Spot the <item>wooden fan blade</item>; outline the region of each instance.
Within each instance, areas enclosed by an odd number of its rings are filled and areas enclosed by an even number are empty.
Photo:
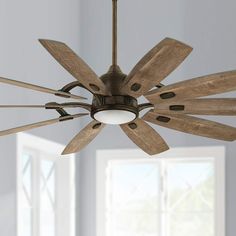
[[[59,95],[66,98],[82,99],[86,99],[86,98],[79,96],[64,92],[51,89],[43,87],[36,85],[23,82],[9,79],[0,77],[0,82],[3,83],[20,87],[37,91],[51,94],[58,95]]]
[[[126,124],[120,125],[121,128],[132,141],[145,152],[149,154],[149,155],[153,155],[158,154],[165,151],[169,149],[168,145],[166,143],[160,135],[150,126],[142,120],[140,119],[136,119],[136,120],[128,124]]]
[[[127,94],[134,97],[138,97],[144,94],[157,85],[181,64],[184,60],[190,53],[193,49],[191,47],[183,43],[173,39],[167,38],[162,41],[144,56],[138,63],[124,81],[123,86],[121,90],[124,94]]]
[[[85,109],[90,112],[91,110],[91,105],[86,103],[82,103],[74,102],[64,103],[60,104],[55,102],[51,102],[44,105],[0,105],[0,109],[3,108],[27,108],[25,109],[32,108],[39,108],[52,109],[56,109],[73,108],[81,108]]]
[[[222,140],[229,141],[234,141],[236,138],[236,128],[218,123],[213,121],[206,120],[181,114],[168,114],[151,111],[150,111],[144,115],[143,119],[146,121],[168,128],[183,132],[188,133],[195,135],[207,137],[209,138]]]
[[[172,114],[181,114],[202,115],[214,115],[231,116],[235,116],[236,114],[236,99],[226,98],[220,98],[212,99],[208,98],[210,99],[197,99],[181,101],[174,103],[163,103],[156,105],[154,111],[162,113],[162,112]]]
[[[105,125],[100,123],[96,121],[93,121],[90,123],[76,135],[66,147],[62,153],[62,155],[64,155],[78,152],[81,150],[91,142],[100,132],[105,126]]]
[[[218,94],[232,91],[236,89],[236,69],[235,71],[231,71],[219,73],[201,77],[188,80],[180,82],[170,85],[162,87],[163,88],[153,90],[147,93],[145,96],[150,102],[154,104],[158,104],[164,102],[168,102],[177,101],[201,97]]]
[[[16,133],[29,130],[40,127],[49,125],[63,121],[71,120],[75,118],[81,117],[89,114],[85,113],[80,113],[82,114],[70,115],[54,119],[52,119],[35,123],[18,127],[6,130],[0,131],[0,136],[2,136]]]
[[[0,105],[0,108],[45,108],[45,105]]]
[[[74,52],[65,44],[61,42],[54,41],[52,40],[40,39],[39,41],[44,47],[59,63],[61,65],[75,78],[85,87],[92,92],[96,94],[109,95],[104,84],[98,77],[92,69]]]

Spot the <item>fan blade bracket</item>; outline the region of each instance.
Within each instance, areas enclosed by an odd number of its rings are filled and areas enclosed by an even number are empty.
[[[164,123],[168,123],[172,120],[168,117],[164,116],[158,116],[157,115],[156,120],[161,122]]]
[[[65,103],[60,104],[55,102],[51,102],[44,105],[45,109],[52,110],[54,110],[62,108],[81,108],[86,110],[90,112],[91,112],[91,105],[86,103],[79,103],[75,102]]]
[[[45,105],[45,109],[59,109],[57,108],[61,105],[55,102],[51,102],[46,104]]]
[[[70,91],[75,88],[78,87],[84,89],[93,94],[93,92],[87,88],[82,84],[78,81],[74,81],[72,82],[67,84],[59,90],[58,91],[70,94]]]
[[[154,105],[150,103],[143,103],[145,104],[140,104],[138,107],[139,112],[141,112],[143,110],[150,108],[154,108]]]
[[[161,88],[165,86],[164,84],[160,83],[154,87],[159,88]]]
[[[65,121],[72,120],[75,118],[73,117],[67,113],[67,115],[63,115],[59,118],[60,120],[58,121],[62,122]]]
[[[160,94],[160,98],[164,100],[170,99],[175,97],[177,95],[173,92],[168,92]]]
[[[62,110],[60,111],[56,111],[60,114],[61,111],[61,113],[62,114],[59,118],[59,122],[61,122],[75,119],[76,117],[77,119],[77,116],[69,114],[65,111],[63,110],[65,109],[60,109]],[[80,114],[81,118],[82,116],[86,116],[89,114],[87,113],[82,113]]]
[[[185,106],[183,105],[170,105],[169,108],[170,111],[184,111],[185,110]]]
[[[72,116],[70,114],[66,112],[63,108],[57,108],[56,111],[60,114],[63,119],[63,117]]]
[[[59,106],[61,105],[55,102],[50,102],[52,103],[48,103],[45,105],[45,109],[55,110],[60,114],[61,118],[62,118],[66,118],[61,120],[59,121],[64,121],[65,119],[67,120],[66,116],[67,117],[69,117],[70,116],[69,120],[70,118],[71,120],[71,115],[66,112],[62,107]],[[73,117],[72,118],[73,120]]]
[[[132,122],[134,123],[130,123],[128,124],[129,128],[133,130],[137,128],[138,127],[136,123]]]
[[[87,98],[82,97],[72,94],[69,92],[61,90],[56,90],[58,91],[54,93],[54,95],[60,97],[65,98],[69,99],[67,98],[80,99],[87,100]]]
[[[92,128],[94,130],[100,128],[102,125],[102,123],[97,123],[93,125]]]
[[[60,97],[66,98],[70,98],[71,96],[72,95],[68,92],[66,92],[59,90],[57,91],[59,92],[63,92],[63,94],[61,93],[56,93],[53,95]],[[66,95],[66,93],[67,93],[67,94]]]

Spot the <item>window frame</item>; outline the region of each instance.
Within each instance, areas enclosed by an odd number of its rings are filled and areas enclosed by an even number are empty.
[[[21,188],[22,181],[21,164],[21,156],[25,147],[27,150],[27,152],[33,155],[45,160],[56,161],[61,152],[65,147],[64,145],[42,138],[26,133],[18,133],[17,136],[17,142],[16,165],[16,231],[19,236],[19,230],[18,223],[21,216],[19,209],[19,192]],[[72,158],[72,161],[67,165],[70,169],[70,178],[75,178],[75,165],[74,160],[75,154],[71,154],[69,155],[63,156],[61,160],[65,159]],[[70,214],[70,218],[74,220],[72,220],[70,229],[73,236],[75,235],[75,212],[71,210]],[[71,193],[73,198],[72,200],[74,209],[75,209],[75,186]],[[38,168],[37,166],[38,161],[32,161],[32,166],[35,171],[38,172]],[[37,224],[33,224],[34,231],[39,233],[38,227],[40,226]],[[38,219],[39,215],[34,213],[33,220]],[[47,154],[42,156],[44,157],[41,158],[43,152]],[[60,168],[61,165],[56,167]],[[40,173],[36,173],[37,176]],[[57,191],[57,188],[54,190]],[[56,177],[57,179],[57,174]]]
[[[225,159],[226,151],[224,146],[210,146],[198,147],[181,147],[173,148],[163,153],[156,155],[152,156],[151,159],[149,155],[138,149],[124,149],[102,150],[97,150],[96,153],[96,236],[105,236],[105,216],[104,212],[105,208],[106,190],[106,169],[107,165],[110,160],[131,160],[149,158],[147,159],[155,161],[158,158],[171,160],[172,159],[181,159],[186,160],[186,158],[214,158],[216,174],[215,175],[216,190],[215,201],[215,209],[216,213],[215,218],[215,236],[226,236],[225,223]]]

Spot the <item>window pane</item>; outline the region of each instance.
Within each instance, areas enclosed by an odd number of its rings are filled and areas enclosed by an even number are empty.
[[[55,234],[55,170],[54,163],[55,162],[51,161],[42,160],[41,163],[41,177],[40,181],[41,185],[40,200],[40,236],[54,236]]]
[[[31,209],[29,208],[25,208],[21,210],[21,217],[22,217],[19,223],[19,236],[32,236],[32,224]]]
[[[17,211],[17,236],[71,236],[75,235],[75,201],[74,194],[75,190],[74,175],[74,159],[72,158],[61,159],[58,155],[58,151],[63,149],[62,145],[27,134],[20,134],[19,138],[18,148],[20,156],[16,159],[20,161],[17,167],[18,180],[17,185],[18,190],[17,197],[18,202]]]
[[[214,165],[213,161],[203,161],[199,162],[195,161],[189,162],[189,161],[167,162],[167,187],[166,185],[167,193],[167,210],[168,228],[169,236],[173,235],[177,236],[179,235],[184,236],[189,234],[199,236],[211,236],[214,232],[214,206],[215,202],[214,197],[215,192],[214,173]]]
[[[22,181],[21,185],[22,187],[20,192],[19,193],[19,197],[21,209],[20,208],[21,214],[21,216],[19,224],[19,236],[31,236],[32,234],[32,160],[30,155],[26,153],[24,153],[21,157],[21,162],[22,166],[21,167]]]
[[[31,200],[32,176],[32,165],[31,156],[27,154],[24,154],[22,157],[22,183],[25,196],[27,198],[29,206],[30,204],[31,206]]]
[[[209,236],[224,235],[225,230],[224,215],[224,161],[225,151],[223,147],[196,147],[192,148],[177,148],[153,158],[145,158],[141,151],[133,150],[113,150],[99,151],[97,154],[97,161],[104,158],[97,166],[97,232],[99,236],[131,236],[135,235],[146,236]]]
[[[214,232],[213,228],[214,220],[213,215],[210,213],[196,213],[194,214],[190,212],[191,213],[174,213],[169,215],[169,231],[168,236],[190,236],[188,235],[195,236],[213,236]]]
[[[159,231],[159,210],[160,205],[159,180],[159,167],[157,163],[133,162],[122,162],[110,161],[107,173],[107,194],[108,198],[107,205],[107,235],[114,236],[130,236],[135,235],[156,236]]]
[[[207,210],[212,210],[214,205],[214,188],[213,163],[208,162],[204,162],[196,163],[197,162],[190,163],[186,163],[182,162],[178,163],[177,162],[168,164],[167,174],[168,173],[167,185],[169,209],[181,210],[182,211],[190,210],[194,211]]]

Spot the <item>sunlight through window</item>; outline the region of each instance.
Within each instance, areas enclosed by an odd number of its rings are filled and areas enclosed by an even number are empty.
[[[120,156],[111,151],[100,151],[98,155],[99,160],[104,159],[102,165],[97,161],[98,167],[97,172],[97,188],[105,192],[98,191],[97,207],[98,227],[98,236],[104,235],[107,236],[202,236],[223,236],[219,232],[218,227],[222,226],[224,220],[220,215],[224,210],[223,192],[224,187],[222,169],[224,161],[224,150],[215,148],[222,151],[220,155],[219,151],[214,158],[214,148],[204,154],[204,150],[199,152],[192,150],[192,153],[181,150],[186,154],[181,155],[180,149],[176,154],[173,150],[168,153],[164,154],[163,157],[148,159],[137,153],[143,153],[137,151],[125,153],[121,151]],[[218,220],[222,220],[221,224],[217,225]]]

